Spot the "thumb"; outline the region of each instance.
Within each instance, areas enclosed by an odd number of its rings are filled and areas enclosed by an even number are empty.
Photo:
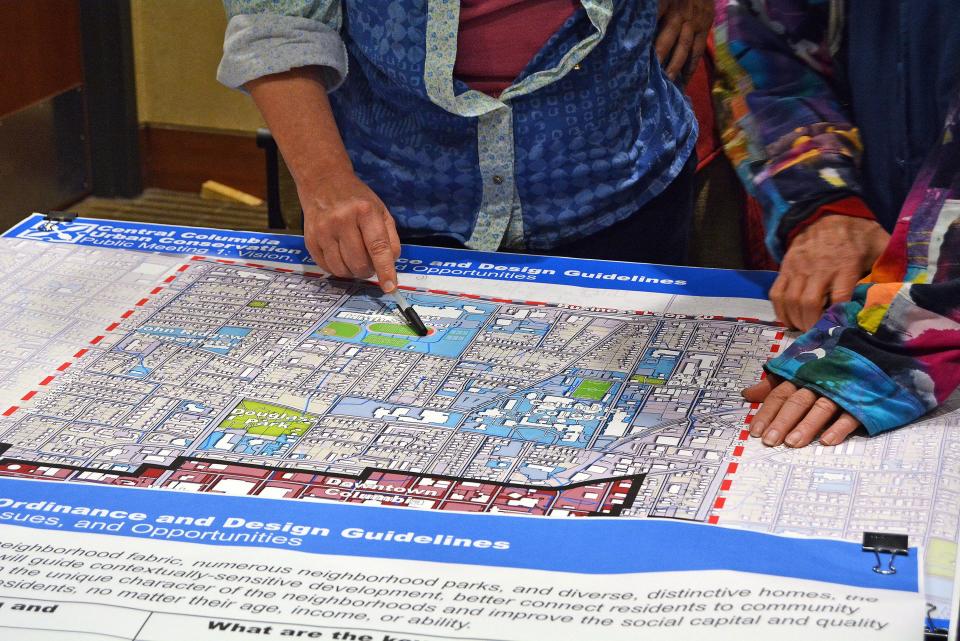
[[[752,403],[760,403],[764,401],[769,394],[780,382],[778,377],[768,374],[765,378],[756,384],[741,391],[741,393],[744,399]]]

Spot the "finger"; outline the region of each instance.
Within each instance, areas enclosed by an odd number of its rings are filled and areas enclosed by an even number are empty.
[[[666,72],[671,79],[675,79],[682,71],[690,55],[695,35],[692,26],[690,22],[684,22],[681,28],[679,36],[671,54],[669,65]]]
[[[690,57],[684,70],[684,74],[689,77],[695,72],[706,49],[707,36],[707,32],[700,32],[695,37],[692,48]]]
[[[360,229],[353,225],[341,230],[339,236],[340,254],[351,274],[355,278],[363,279],[368,278],[374,273]]]
[[[805,288],[798,301],[799,323],[797,327],[802,330],[806,331],[813,327],[823,314],[825,303],[829,289],[829,284],[827,280],[820,277],[812,277],[807,279]]]
[[[769,376],[756,384],[741,391],[741,393],[745,400],[752,403],[760,403],[764,401],[776,385]]]
[[[751,436],[758,437],[762,436],[766,428],[777,415],[785,401],[797,390],[796,386],[788,382],[784,382],[774,388],[772,392],[768,395],[763,404],[751,421]]]
[[[784,303],[786,290],[789,285],[789,276],[781,272],[770,289],[768,295],[774,308],[776,318],[785,324],[788,324],[786,317]]]
[[[328,265],[323,257],[322,251],[314,257],[314,260],[321,269],[328,274],[332,273]]]
[[[758,383],[741,391],[741,395],[749,402],[754,403],[763,403],[773,389],[780,385],[782,379],[775,374],[764,373]]]
[[[365,247],[377,276],[381,288],[384,292],[389,293],[396,289],[397,280],[394,248],[382,212],[375,215],[369,215],[363,216],[359,219],[360,229]]]
[[[789,327],[800,329],[802,322],[800,301],[806,286],[806,277],[794,275],[790,279],[786,289],[783,295],[783,308],[784,316],[782,319]]]
[[[835,277],[830,288],[830,304],[833,304],[850,301],[855,288],[860,279],[858,275],[840,272]]]
[[[785,444],[793,448],[806,447],[834,418],[838,412],[838,406],[828,398],[822,396],[817,398],[812,407],[802,419],[786,436],[784,440]]]
[[[668,62],[668,58],[674,48],[681,31],[683,22],[682,18],[677,12],[668,14],[661,26],[655,42],[655,50],[662,67],[666,68]]]
[[[388,234],[392,252],[395,260],[400,257],[402,249],[394,218],[385,209],[384,216],[384,220]]]
[[[816,401],[817,395],[810,390],[802,388],[795,391],[782,405],[776,417],[770,423],[763,435],[763,444],[770,446],[776,446],[781,443],[785,435],[795,427],[810,410]]]
[[[328,272],[335,276],[342,278],[351,278],[352,274],[344,262],[341,255],[338,243],[332,239],[322,246],[323,260],[328,267]]]
[[[312,234],[308,232],[305,232],[304,240],[308,252],[315,262],[321,269],[329,274],[331,273],[329,267],[324,259],[322,250]]]
[[[861,425],[855,417],[845,412],[821,435],[820,442],[824,445],[831,446],[840,444]]]

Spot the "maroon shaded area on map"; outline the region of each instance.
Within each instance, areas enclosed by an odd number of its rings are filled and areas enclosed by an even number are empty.
[[[375,503],[388,506],[468,512],[493,512],[553,516],[617,516],[633,503],[644,477],[639,475],[579,483],[556,488],[468,480],[460,478],[372,469],[368,469],[357,476],[277,469],[193,459],[177,460],[172,468],[146,467],[133,474],[124,474],[7,460],[0,462],[0,477],[79,482],[146,488],[155,488],[193,492],[356,503]]]

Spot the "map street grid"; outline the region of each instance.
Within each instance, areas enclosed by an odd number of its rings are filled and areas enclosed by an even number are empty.
[[[761,363],[784,342],[777,326],[726,318],[641,313],[449,294],[442,290],[409,292],[409,297],[433,332],[421,341],[410,335],[392,308],[369,286],[317,278],[281,267],[196,259],[181,267],[185,258],[2,239],[11,250],[0,263],[0,330],[6,337],[3,389],[20,391],[0,422],[0,475],[309,500],[331,500],[450,510],[522,513],[557,516],[602,515],[679,518],[766,531],[857,539],[864,530],[904,532],[927,547],[927,589],[940,617],[948,613],[956,555],[960,460],[956,460],[957,413],[945,412],[880,439],[856,438],[839,448],[767,449],[745,438],[744,420],[749,410],[738,391],[755,380]],[[528,286],[531,298],[550,298],[545,287]]]
[[[195,261],[176,279],[167,276],[168,296],[155,305],[144,297],[107,336],[96,338],[28,408],[9,410],[0,427],[5,459],[33,464],[152,478],[155,486],[199,490],[194,471],[234,462],[282,472],[258,494],[365,501],[469,511],[637,515],[706,520],[718,494],[733,446],[740,438],[745,410],[739,391],[783,334],[776,327],[728,320],[700,320],[593,311],[411,291],[409,298],[432,329],[427,338],[417,341],[373,287],[224,262]],[[219,479],[208,491],[249,494],[254,482],[230,477]],[[313,473],[311,493],[282,482]],[[192,469],[175,469],[187,459]]]

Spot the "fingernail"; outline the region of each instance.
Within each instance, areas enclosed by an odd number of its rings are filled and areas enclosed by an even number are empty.
[[[821,444],[829,446],[835,445],[835,439],[833,435],[829,433],[826,433],[821,437],[820,442]]]
[[[750,432],[752,437],[757,437],[761,436],[766,425],[765,421],[760,421],[754,420],[751,424]]]
[[[801,435],[796,432],[791,432],[785,439],[786,444],[792,447],[797,447],[802,439]]]
[[[390,280],[382,281],[381,287],[384,292],[388,293],[392,291],[396,286],[394,282]]]
[[[762,441],[765,445],[770,446],[777,446],[780,442],[780,432],[776,430],[769,430],[764,433]]]

